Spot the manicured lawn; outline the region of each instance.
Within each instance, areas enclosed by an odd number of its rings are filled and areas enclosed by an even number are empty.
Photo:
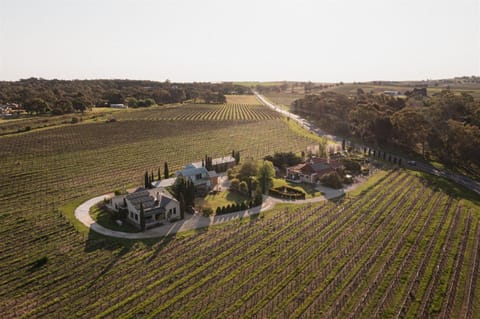
[[[196,206],[203,206],[203,207],[207,206],[212,208],[215,213],[216,207],[221,207],[229,205],[241,203],[246,200],[248,200],[247,196],[235,192],[225,191],[221,191],[221,192],[210,194],[203,198],[196,198]]]

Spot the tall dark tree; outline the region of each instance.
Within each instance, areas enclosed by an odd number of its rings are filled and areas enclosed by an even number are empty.
[[[140,225],[141,231],[145,231],[145,227],[146,225],[145,220],[145,216],[143,204],[144,203],[140,203],[140,211],[139,215],[140,221]]]
[[[161,173],[160,168],[158,168],[157,175],[159,182],[161,179]]]
[[[186,205],[184,195],[181,193],[180,192],[179,199],[180,213],[181,219],[184,219],[184,215],[186,210]]]
[[[169,173],[168,164],[166,161],[164,164],[164,175],[165,179],[169,178]]]
[[[148,171],[145,172],[144,180],[144,184],[146,189],[150,188],[150,181]]]

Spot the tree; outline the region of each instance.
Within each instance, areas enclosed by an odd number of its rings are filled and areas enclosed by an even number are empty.
[[[85,110],[89,109],[90,105],[91,105],[91,101],[81,93],[79,93],[76,98],[73,99],[72,103],[72,107],[77,111],[79,111],[83,113]]]
[[[184,215],[186,210],[186,205],[184,196],[181,192],[179,198],[180,213],[181,219],[184,219]]]
[[[251,159],[248,160],[243,162],[239,170],[238,177],[239,180],[248,182],[250,178],[256,176],[258,171],[258,164],[254,161]]]
[[[144,184],[146,189],[150,188],[150,181],[148,173],[148,171],[145,172],[144,180]]]
[[[137,106],[138,101],[137,100],[135,97],[127,97],[125,100],[126,105],[129,107],[136,108]]]
[[[168,164],[166,161],[164,164],[164,175],[165,179],[168,179],[169,177],[169,173]]]
[[[157,173],[158,181],[162,180],[161,179],[161,172],[159,167]]]
[[[30,113],[34,113],[38,114],[47,112],[49,110],[49,106],[47,102],[40,98],[34,98],[24,105],[24,108]]]
[[[339,174],[335,171],[323,175],[320,179],[321,183],[329,187],[336,189],[342,188],[342,180]]]
[[[144,210],[143,203],[140,203],[140,223],[141,231],[144,231],[145,229],[145,215]]]
[[[53,107],[52,113],[57,115],[69,113],[73,112],[72,102],[71,104],[70,100],[64,99],[63,99],[56,102],[55,103]]]
[[[422,109],[407,107],[395,113],[391,118],[392,123],[397,132],[399,140],[412,149],[416,149],[417,144],[421,144],[421,153],[425,158],[427,139],[431,130],[431,127],[424,116]]]
[[[259,165],[257,177],[261,190],[261,194],[266,194],[273,184],[273,178],[275,175],[275,170],[272,162],[268,161],[263,161],[263,163]]]

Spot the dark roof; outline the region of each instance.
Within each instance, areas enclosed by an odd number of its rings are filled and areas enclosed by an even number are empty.
[[[172,200],[172,199],[166,196],[161,196],[160,202],[159,205],[161,207],[166,207]]]
[[[143,205],[144,210],[154,207],[155,203],[155,198],[152,196],[150,194],[147,190],[139,190],[139,189],[132,193],[127,195],[125,199],[129,200],[132,205],[134,205],[137,210],[141,209],[140,208],[140,203],[144,204]]]

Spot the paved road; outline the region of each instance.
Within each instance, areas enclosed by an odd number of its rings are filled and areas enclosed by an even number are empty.
[[[445,170],[439,170],[432,166],[425,163],[419,162],[406,158],[401,158],[404,167],[414,170],[416,170],[443,177],[455,182],[475,192],[480,195],[480,183],[471,179],[471,178]],[[272,103],[256,91],[253,91],[259,101],[276,111],[296,121],[303,127],[313,133],[336,141],[341,143],[342,138],[326,133],[311,123],[297,115],[282,109],[278,106]],[[407,164],[410,162],[416,164],[414,165]],[[400,158],[396,154],[395,157]]]

